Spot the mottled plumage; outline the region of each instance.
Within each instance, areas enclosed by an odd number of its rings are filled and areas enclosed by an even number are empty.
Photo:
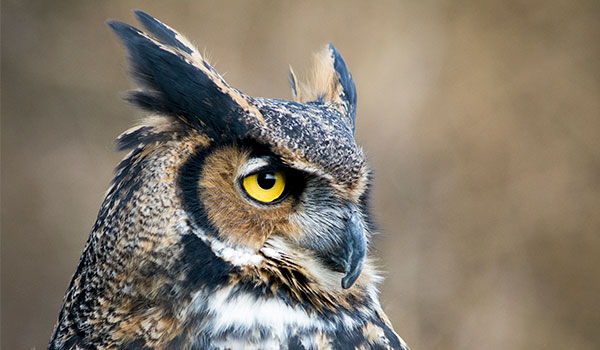
[[[120,22],[108,22],[128,49],[133,75],[140,89],[129,93],[127,100],[152,113],[143,124],[122,134],[118,140],[119,150],[131,150],[119,166],[67,292],[49,350],[99,349],[215,349],[408,349],[394,332],[379,303],[377,285],[379,279],[366,252],[372,229],[368,209],[370,172],[362,152],[354,140],[357,91],[343,59],[331,44],[316,56],[314,74],[308,83],[300,83],[292,72],[291,79],[295,102],[251,97],[229,86],[184,37],[149,15],[135,11],[146,32]]]

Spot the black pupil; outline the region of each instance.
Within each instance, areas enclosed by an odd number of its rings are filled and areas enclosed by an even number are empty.
[[[267,190],[272,188],[275,184],[277,179],[275,174],[271,172],[264,172],[266,173],[262,173],[258,174],[257,179],[258,185],[263,189]]]

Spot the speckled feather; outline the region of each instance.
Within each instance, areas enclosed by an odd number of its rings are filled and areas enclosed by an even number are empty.
[[[363,255],[372,229],[368,208],[370,172],[361,149],[355,143],[356,88],[344,62],[331,44],[318,56],[312,82],[302,84],[291,74],[296,102],[250,97],[229,86],[182,35],[145,13],[135,11],[147,33],[118,21],[109,23],[127,46],[134,78],[141,88],[129,94],[127,100],[153,113],[143,124],[127,131],[118,138],[119,150],[131,150],[119,165],[68,290],[48,349],[52,350],[157,349],[287,349],[291,350],[342,349],[409,349],[394,332],[378,301],[377,284],[380,280],[370,258]],[[286,170],[291,188],[279,203],[271,205],[258,204],[244,195],[238,181],[245,171],[259,165]]]

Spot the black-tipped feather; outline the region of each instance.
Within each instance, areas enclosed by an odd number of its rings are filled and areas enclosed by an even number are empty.
[[[189,54],[193,53],[194,49],[189,47],[180,41],[177,37],[178,33],[156,19],[140,10],[135,10],[134,12],[142,25],[159,40],[163,43],[180,49]]]
[[[330,42],[329,47],[332,52],[334,61],[334,70],[338,73],[340,85],[342,86],[343,94],[342,98],[348,105],[348,116],[352,123],[353,131],[355,127],[357,95],[356,88],[353,78],[346,65],[346,64],[341,55],[334,46]]]
[[[173,110],[171,105],[165,100],[164,100],[162,95],[158,93],[149,92],[145,91],[128,91],[124,98],[127,101],[149,112],[152,112],[160,114],[176,115],[179,114],[179,111]]]

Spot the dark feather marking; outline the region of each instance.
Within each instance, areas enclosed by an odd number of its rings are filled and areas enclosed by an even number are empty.
[[[360,345],[364,344],[364,337],[361,331],[352,330],[345,327],[340,327],[337,331],[334,338],[332,346],[333,349],[356,349]]]
[[[387,345],[381,344],[373,344],[370,349],[371,350],[389,350],[389,347]],[[401,350],[400,348],[399,350]]]
[[[83,343],[83,339],[80,335],[74,334],[76,335],[71,336],[63,345],[60,349],[56,349],[52,344],[49,348],[49,350],[70,350],[74,348],[75,346],[79,346],[79,347],[83,346],[82,341]]]
[[[177,350],[184,349],[186,344],[187,339],[187,332],[183,332],[183,333],[178,335],[171,340],[165,347],[166,350]]]
[[[187,277],[192,286],[205,285],[212,287],[221,286],[228,283],[230,274],[235,268],[233,265],[217,257],[207,245],[199,238],[192,235],[184,236],[182,240],[184,247],[184,262],[187,267]],[[213,150],[213,147],[201,148],[199,146],[182,167],[178,180],[179,187],[181,188],[183,198],[183,202],[186,212],[190,214],[193,225],[200,228],[209,235],[216,235],[217,231],[215,227],[209,222],[203,203],[199,200],[198,191],[198,184],[206,156]]]
[[[172,140],[176,140],[182,135],[177,135],[177,132],[173,130],[163,131],[156,131],[155,127],[151,126],[142,126],[133,131],[125,133],[119,136],[116,141],[118,151],[133,149],[139,146],[143,146],[158,142],[166,142]]]
[[[367,185],[365,190],[360,197],[358,202],[360,209],[360,211],[363,215],[363,220],[365,224],[367,233],[372,233],[378,231],[378,227],[376,223],[377,218],[373,216],[371,208],[371,200],[372,182],[373,174],[369,172],[368,178]]]
[[[193,153],[181,168],[178,179],[178,183],[182,193],[184,207],[187,213],[191,215],[191,219],[194,224],[202,229],[207,233],[216,233],[217,230],[210,222],[203,204],[199,198],[199,190],[198,185],[206,157],[217,147],[213,145],[205,148],[201,147],[197,147]]]
[[[150,135],[156,135],[151,133],[153,128],[150,126],[145,126],[138,129],[131,133],[124,134],[116,140],[117,144],[117,150],[121,151],[134,148],[139,145],[148,143],[147,141]]]
[[[306,350],[306,349],[302,344],[299,336],[297,335],[295,335],[289,338],[287,346],[288,346],[288,350]]]
[[[398,337],[394,331],[384,322],[380,320],[379,320],[375,322],[377,326],[381,327],[383,330],[386,337],[387,338],[392,349],[403,350],[407,349],[406,348],[402,346],[402,345]]]
[[[157,93],[150,92],[144,91],[130,91],[126,93],[126,94],[124,99],[128,102],[137,106],[146,111],[161,114],[171,115],[175,115],[179,112],[173,109],[169,102],[165,100],[161,94]]]
[[[146,342],[142,339],[136,339],[124,345],[121,349],[124,350],[152,350],[152,349],[146,346]]]
[[[290,71],[289,76],[289,81],[292,91],[294,99],[297,95],[297,82],[293,72]]]
[[[214,288],[220,287],[229,284],[231,270],[235,267],[228,262],[217,257],[207,245],[199,238],[193,235],[187,235],[182,238],[184,248],[183,263],[185,267],[187,281],[191,289],[203,286]]]

